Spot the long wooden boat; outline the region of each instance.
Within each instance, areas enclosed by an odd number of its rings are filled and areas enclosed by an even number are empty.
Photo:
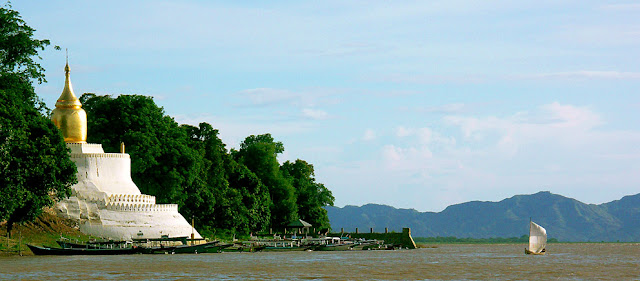
[[[230,247],[234,245],[232,243],[226,244],[217,243],[215,244],[206,245],[202,250],[203,253],[221,253],[223,249],[229,248]]]
[[[101,249],[79,248],[60,248],[44,247],[26,244],[35,255],[118,255],[133,254],[142,253],[141,248],[136,247],[126,248]]]
[[[303,251],[310,250],[313,248],[309,246],[263,246],[265,247],[261,249],[261,251],[270,252],[278,252],[297,251]]]
[[[146,247],[141,247],[141,253],[146,254],[173,254],[176,246],[166,246],[160,245],[162,246]]]
[[[211,242],[195,245],[184,245],[165,247],[167,246],[155,247],[146,247],[142,249],[143,253],[154,254],[186,254],[213,253],[217,253],[221,252],[221,249],[232,246],[234,244],[220,244],[219,241],[215,241]]]
[[[352,243],[347,243],[343,244],[332,244],[320,245],[316,246],[313,250],[318,251],[341,251],[352,250],[353,247],[357,245],[358,244]]]
[[[56,241],[59,246],[63,248],[74,248],[97,249],[104,249],[123,248],[127,248],[131,247],[131,242],[122,241],[102,242],[98,242],[78,243],[74,243],[66,241]]]
[[[98,249],[103,247],[100,245],[90,244],[86,244],[74,243],[63,241],[56,241],[59,246],[63,248],[75,248]]]

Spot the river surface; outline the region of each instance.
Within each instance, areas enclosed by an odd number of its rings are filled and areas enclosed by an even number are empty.
[[[595,243],[591,244],[552,244],[547,246],[547,255],[541,256],[524,255],[524,245],[507,244],[493,245],[436,245],[431,248],[411,250],[379,251],[309,252],[276,252],[169,255],[85,256],[50,256],[0,257],[0,280],[640,280],[640,244],[616,243],[606,244]]]

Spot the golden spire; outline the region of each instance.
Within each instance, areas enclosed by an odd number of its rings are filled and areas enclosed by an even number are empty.
[[[56,108],[62,107],[65,108],[70,108],[81,107],[81,104],[78,98],[75,96],[70,79],[70,68],[68,62],[68,57],[65,68],[64,67],[65,73],[65,85],[62,93],[55,104]]]
[[[58,99],[55,105],[56,108],[53,110],[51,118],[54,123],[62,132],[66,143],[86,143],[87,129],[86,112],[80,107],[82,106],[78,98],[74,94],[70,79],[70,71],[67,55],[67,60],[65,68],[65,85],[61,95]]]

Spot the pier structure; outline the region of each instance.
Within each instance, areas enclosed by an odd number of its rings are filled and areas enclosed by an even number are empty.
[[[411,235],[411,228],[403,228],[401,232],[388,232],[388,228],[385,228],[385,232],[382,233],[374,232],[372,227],[369,232],[360,232],[356,227],[354,232],[345,232],[343,228],[342,228],[340,233],[331,233],[327,236],[348,236],[352,238],[361,238],[367,240],[383,240],[389,244],[399,245],[404,248],[415,249],[416,245]]]

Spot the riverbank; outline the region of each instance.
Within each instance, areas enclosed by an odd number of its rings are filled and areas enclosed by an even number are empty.
[[[74,221],[61,218],[55,215],[52,210],[47,210],[33,222],[18,224],[14,224],[11,234],[11,238],[7,238],[7,226],[6,222],[0,222],[0,256],[23,255],[33,255],[25,244],[30,244],[56,246],[56,242],[61,236],[72,239],[77,239],[80,241],[88,241],[90,237],[80,232]]]

